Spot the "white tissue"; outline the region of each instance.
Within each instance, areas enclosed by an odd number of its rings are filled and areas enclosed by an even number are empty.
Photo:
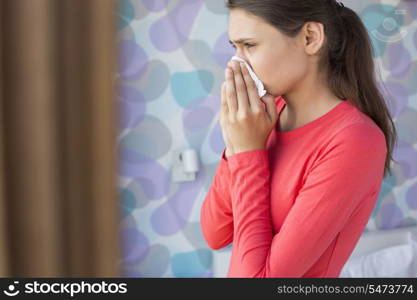
[[[263,84],[256,75],[250,66],[246,61],[241,58],[237,56],[234,56],[230,59],[242,62],[245,64],[248,70],[250,75],[254,81],[257,88],[259,97],[263,97],[266,93],[266,91]]]

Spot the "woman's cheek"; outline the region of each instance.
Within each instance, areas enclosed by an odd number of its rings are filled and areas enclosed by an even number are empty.
[[[276,72],[275,73],[276,69],[272,69],[268,66],[267,68],[266,66],[257,73],[255,72],[264,85],[264,86],[268,86],[275,82]]]
[[[286,76],[286,72],[275,72],[268,76],[268,79],[264,81],[264,85],[266,90],[272,95],[278,96],[287,93],[288,91],[291,87],[292,80],[290,77]]]

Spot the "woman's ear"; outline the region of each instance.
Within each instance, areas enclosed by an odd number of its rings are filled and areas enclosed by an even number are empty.
[[[324,41],[325,34],[324,31],[324,26],[322,23],[316,22],[306,22],[303,27],[302,32],[303,32],[304,44],[305,50],[308,55],[313,55],[317,54],[323,45]]]

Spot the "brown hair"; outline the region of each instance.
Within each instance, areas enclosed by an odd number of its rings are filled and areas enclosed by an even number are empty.
[[[239,8],[261,18],[288,36],[293,37],[298,33],[305,23],[310,21],[323,23],[327,42],[321,50],[320,69],[326,70],[329,87],[336,96],[344,100],[351,99],[354,105],[373,120],[384,133],[387,145],[387,152],[384,170],[384,178],[388,172],[391,176],[390,162],[393,158],[393,149],[397,141],[397,134],[395,126],[385,102],[384,98],[378,89],[374,75],[373,48],[366,29],[360,18],[353,10],[334,0],[241,0],[228,0],[226,4],[228,9]]]

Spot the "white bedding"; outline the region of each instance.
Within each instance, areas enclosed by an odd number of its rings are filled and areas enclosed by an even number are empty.
[[[364,233],[361,237],[354,251],[341,271],[340,277],[417,277],[417,226],[388,230]]]

